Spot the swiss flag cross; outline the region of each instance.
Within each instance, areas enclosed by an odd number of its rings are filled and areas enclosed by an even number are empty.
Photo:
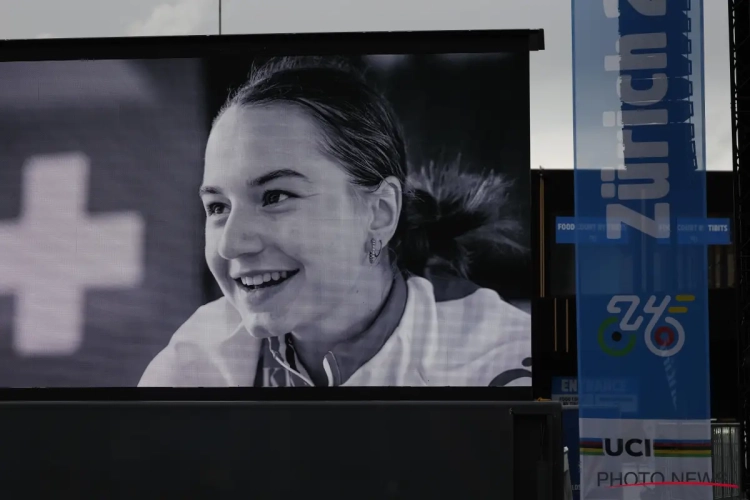
[[[47,386],[135,386],[150,360],[165,346],[174,332],[204,301],[203,213],[197,192],[202,176],[202,159],[209,120],[205,107],[198,60],[156,61],[80,62],[0,63],[0,94],[14,96],[13,103],[0,96],[0,127],[3,145],[0,149],[0,387]]]

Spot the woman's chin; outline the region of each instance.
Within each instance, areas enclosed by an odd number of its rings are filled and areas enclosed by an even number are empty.
[[[249,315],[243,312],[243,324],[246,330],[252,337],[262,339],[280,336],[290,332],[291,328],[286,322],[277,318],[263,317],[267,314],[250,313]]]

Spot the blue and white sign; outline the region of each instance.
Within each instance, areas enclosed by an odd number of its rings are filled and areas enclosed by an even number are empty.
[[[573,40],[575,173],[575,224],[602,221],[606,233],[595,239],[584,231],[575,230],[577,272],[578,378],[582,466],[581,499],[596,500],[612,498],[612,488],[630,486],[627,493],[637,499],[647,486],[660,488],[659,497],[705,500],[712,498],[711,487],[673,485],[683,477],[707,479],[711,471],[706,245],[729,231],[712,231],[706,220],[702,0],[572,0]],[[636,403],[622,390],[600,391],[604,380],[631,379]],[[604,251],[610,255],[609,265],[592,270]]]
[[[555,401],[560,401],[563,406],[578,406],[578,385],[576,377],[553,377],[552,382],[551,399]]]
[[[577,221],[575,217],[557,217],[555,223],[556,244],[575,244],[578,238],[589,243],[612,245],[625,245],[628,241],[629,227],[621,225],[621,239],[611,240],[607,238],[608,227],[605,218],[593,219],[582,218]],[[732,245],[730,218],[696,219],[690,219],[678,219],[674,233],[679,244],[713,245]],[[664,238],[659,240],[660,244],[667,245],[672,245],[672,238]],[[670,224],[663,224],[662,231],[670,231]]]
[[[605,218],[601,217],[597,218],[583,217],[579,218],[573,217],[557,217],[555,225],[556,235],[556,243],[561,244],[575,244],[578,239],[586,241],[590,244],[607,245],[623,245],[627,243],[627,239],[628,229],[622,230],[622,238],[615,240],[607,239],[607,232],[615,228],[608,228]]]
[[[730,224],[730,219],[709,219],[705,220],[689,218],[687,219],[678,219],[676,230],[678,244],[685,245],[695,244],[704,246],[707,245],[731,245],[732,242]]]
[[[586,407],[598,407],[599,411],[607,412],[611,415],[620,416],[624,414],[637,412],[638,404],[638,379],[633,377],[627,378],[596,378],[584,379],[581,383],[586,386],[579,389],[579,383],[577,377],[552,377],[551,399],[561,402],[563,406],[576,406],[580,405],[579,392],[584,393]],[[616,408],[616,412],[611,411]]]

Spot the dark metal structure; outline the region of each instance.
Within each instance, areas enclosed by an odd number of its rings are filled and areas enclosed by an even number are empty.
[[[750,414],[750,162],[750,81],[750,0],[729,0],[730,54],[733,154],[735,225],[734,229],[737,261],[737,312],[738,374],[740,421],[740,457],[744,457],[747,446],[747,432]],[[741,488],[750,483],[746,458],[741,465]]]

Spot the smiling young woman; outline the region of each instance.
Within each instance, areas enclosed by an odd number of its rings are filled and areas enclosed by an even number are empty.
[[[503,301],[493,290],[479,288],[465,279],[473,246],[486,245],[520,248],[511,237],[518,223],[500,217],[508,183],[503,177],[462,173],[459,163],[408,170],[404,136],[389,103],[356,72],[339,63],[319,58],[279,58],[254,71],[248,82],[231,96],[215,120],[207,143],[201,196],[206,212],[206,261],[225,297],[200,308],[174,335],[167,347],[152,361],[141,380],[140,386],[192,387],[229,386],[456,386],[529,385],[530,316]]]

